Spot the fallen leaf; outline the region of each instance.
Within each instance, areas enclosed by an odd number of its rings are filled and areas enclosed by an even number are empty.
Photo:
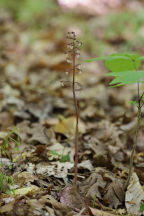
[[[125,203],[127,211],[127,212],[132,214],[133,215],[143,215],[144,213],[144,212],[139,212],[140,208],[140,204],[143,199],[144,201],[144,191],[139,181],[138,177],[136,173],[133,173],[130,180],[130,183],[127,189],[125,199]]]
[[[111,207],[113,207],[117,208],[118,205],[122,205],[124,201],[124,194],[123,185],[123,181],[116,176],[111,172],[103,168],[96,168],[93,172],[85,181],[81,183],[80,188],[81,191],[88,197],[92,199],[92,200],[96,198],[101,200]]]
[[[92,216],[113,216],[116,214],[113,214],[100,210],[89,207],[89,209],[90,209],[92,214],[94,215]]]
[[[48,158],[51,162],[51,160],[61,158],[62,155],[69,155],[70,159],[70,162],[74,162],[74,148],[70,147],[72,148],[68,147],[64,147],[62,144],[58,143],[54,143],[56,144],[53,144],[47,148],[49,150],[48,154]],[[53,151],[57,153],[58,154],[53,155],[55,154],[50,154],[50,151]]]
[[[67,185],[64,189],[61,194],[60,201],[62,203],[74,209],[79,210],[82,208],[83,202],[82,197],[81,197],[79,192],[77,188],[75,187],[77,186]]]
[[[75,131],[75,117],[73,117],[65,118],[61,116],[61,120],[59,122],[54,128],[55,132],[60,133],[61,133],[68,136],[70,135],[74,135]],[[79,118],[79,131],[80,133],[84,133],[86,129],[84,124]]]
[[[48,142],[48,140],[44,132],[44,129],[41,124],[37,123],[35,123],[32,125],[32,129],[30,130],[30,134],[32,134],[32,136],[29,140],[29,143],[33,143],[36,144],[34,143],[47,144]]]
[[[51,162],[51,164],[45,165],[41,163],[38,164],[36,168],[36,173],[42,175],[54,176],[58,178],[64,178],[66,180],[68,174],[68,170],[69,170],[73,167],[73,163],[69,162],[62,163],[58,161],[54,162]]]
[[[1,207],[0,208],[0,213],[6,213],[7,211],[7,213],[11,211],[13,208],[15,201],[13,201],[9,203],[4,205]]]
[[[41,202],[45,201],[43,202],[51,204],[54,208],[57,216],[58,215],[63,216],[63,215],[67,215],[71,216],[75,215],[72,211],[71,213],[72,209],[63,203],[61,203],[56,200],[50,195],[45,195],[47,196],[43,196],[39,201]]]
[[[22,185],[21,186],[28,183],[28,182],[32,182],[36,180],[38,180],[38,178],[29,172],[24,171],[24,172],[19,173],[15,173],[13,176],[15,184],[16,182],[18,185]]]
[[[97,168],[87,179],[83,182],[82,183],[80,186],[80,191],[81,189],[82,193],[85,193],[87,197],[89,197],[93,199],[94,199],[95,195],[98,198],[102,199],[101,193],[100,192],[100,188],[104,188],[106,185],[106,181],[104,181],[101,174],[104,170],[100,168]]]
[[[106,199],[108,204],[109,202],[109,207],[113,208],[114,207],[115,209],[119,206],[123,204],[124,200],[124,190],[122,181],[119,179],[115,179],[114,181],[110,183],[107,189],[107,191],[103,198],[105,202]]]
[[[29,193],[30,192],[38,191],[39,189],[37,186],[33,185],[31,185],[31,186],[18,189],[15,190],[15,194],[18,195],[25,195]]]
[[[78,164],[78,168],[79,168],[82,169],[80,168],[86,169],[90,171],[92,171],[94,168],[90,160],[86,160],[82,161],[82,162]]]

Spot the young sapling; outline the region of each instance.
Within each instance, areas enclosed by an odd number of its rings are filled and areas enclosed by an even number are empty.
[[[117,54],[113,54],[107,57],[98,57],[93,59],[89,59],[84,62],[90,62],[95,61],[104,60],[106,67],[111,71],[105,76],[112,76],[114,77],[110,84],[111,87],[115,87],[129,84],[133,84],[137,83],[137,100],[135,101],[129,101],[128,103],[135,105],[137,108],[137,123],[135,135],[135,139],[133,145],[130,158],[129,170],[127,180],[125,184],[125,188],[124,189],[126,190],[129,183],[132,172],[133,165],[134,161],[134,155],[136,147],[138,140],[138,135],[140,127],[141,119],[142,108],[144,104],[144,90],[141,94],[140,84],[144,82],[143,80],[144,76],[144,71],[140,70],[138,70],[139,67],[141,62],[144,58],[143,56],[141,57],[137,54],[123,54],[119,53]]]

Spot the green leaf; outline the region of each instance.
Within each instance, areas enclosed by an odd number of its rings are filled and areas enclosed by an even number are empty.
[[[17,147],[14,149],[19,152],[21,150],[19,149],[21,148]]]
[[[110,60],[108,61],[113,60],[115,60],[120,59],[120,57],[118,55],[112,54],[112,55],[105,57],[98,57],[86,60],[83,62],[90,62],[104,60]],[[122,56],[121,55],[121,59],[128,59],[130,58],[126,56]]]
[[[144,56],[140,56],[139,58],[140,60],[144,60]]]
[[[137,54],[113,54],[109,57],[118,57],[116,58],[110,58],[105,61],[105,64],[108,69],[112,72],[129,71],[134,71],[139,67],[140,63],[139,55]]]
[[[53,155],[57,155],[59,154],[55,151],[51,150],[48,152]]]
[[[69,155],[62,155],[60,161],[61,162],[66,162],[70,161],[70,159]]]
[[[139,212],[143,212],[144,210],[144,204],[141,200]]]
[[[2,162],[0,162],[0,167],[4,167],[4,163]]]
[[[113,87],[120,86],[128,84],[132,84],[140,82],[143,82],[142,78],[143,79],[144,77],[144,71],[135,71],[137,72],[129,71],[123,71],[121,72],[112,72],[105,75],[108,76],[112,76],[116,77],[110,82],[110,85]]]
[[[137,101],[128,101],[128,104],[131,104],[135,106],[139,106],[138,105]]]
[[[92,202],[92,208],[95,208],[96,202],[96,196],[95,194]]]
[[[14,184],[13,180],[14,179],[8,176],[7,177],[8,183],[12,185]]]
[[[96,57],[98,58],[94,58],[83,61],[86,62],[91,62],[96,61],[105,60],[110,57]]]
[[[13,168],[12,165],[9,165],[9,169],[11,170]]]
[[[13,189],[9,189],[11,190],[7,190],[5,193],[9,195],[11,195],[15,194],[15,190]]]
[[[4,175],[2,174],[0,174],[0,189],[3,190],[4,188]]]

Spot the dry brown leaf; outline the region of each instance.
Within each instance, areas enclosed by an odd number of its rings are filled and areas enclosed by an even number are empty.
[[[2,206],[1,208],[0,206],[0,213],[6,213],[10,212],[13,208],[15,201],[15,200],[11,202]]]
[[[95,172],[94,172],[83,182],[82,183],[80,186],[80,191],[81,189],[82,193],[85,193],[87,197],[89,197],[93,199],[94,199],[95,195],[96,197],[101,199],[102,198],[101,195],[100,190],[98,189],[103,188],[106,186],[107,182],[103,180],[101,173],[104,172],[105,172],[105,170],[101,168],[97,168],[96,167]]]
[[[96,198],[97,199],[103,199],[103,201],[111,207],[117,208],[118,205],[122,205],[124,201],[124,200],[123,181],[115,176],[114,174],[107,170],[103,168],[96,168],[94,172],[83,182],[81,183],[80,188],[82,192],[86,194],[86,196],[92,199]]]
[[[14,121],[13,115],[11,113],[4,111],[5,112],[1,112],[0,115],[0,120],[1,130],[5,129],[13,125]]]
[[[56,200],[50,195],[47,195],[41,198],[47,203],[51,204],[53,207],[55,211],[53,211],[57,214],[55,215],[62,216],[66,215],[69,216],[73,216],[75,215],[75,211],[74,213],[71,208],[64,204],[59,202]]]
[[[65,118],[61,116],[61,120],[59,122],[54,128],[55,132],[64,134],[65,135],[74,135],[75,131],[75,117],[73,117]],[[79,121],[79,131],[80,133],[84,133],[86,129],[85,126],[85,125],[80,119]]]
[[[69,208],[67,207],[69,206],[64,205],[66,204],[61,203],[56,200],[50,195],[45,195],[47,196],[44,196],[38,201],[43,202],[49,203],[57,209]]]
[[[74,209],[79,210],[82,208],[83,202],[82,198],[78,190],[75,186],[69,185],[67,185],[62,192],[61,195],[60,199],[61,203],[62,203]]]
[[[30,126],[30,121],[26,120],[22,121],[21,123],[17,124],[17,128],[18,127],[20,131],[20,135],[22,144],[27,142],[29,136],[27,135],[29,134],[31,129]]]
[[[31,215],[33,211],[34,212],[37,210],[39,210],[39,213],[43,207],[42,203],[40,202],[38,201],[40,200],[34,199],[29,199],[28,198],[27,203],[29,206],[29,210],[31,213]]]
[[[115,210],[118,206],[123,204],[124,200],[124,193],[123,184],[121,180],[119,179],[117,179],[115,180],[109,184],[107,191],[103,198],[105,202],[106,199],[106,203],[109,203],[109,207],[113,208],[114,206]]]
[[[24,172],[19,173],[15,173],[13,176],[15,183],[17,183],[19,185],[24,186],[22,185],[29,183],[27,182],[32,182],[36,180],[38,180],[38,178],[29,172],[24,171]]]
[[[35,199],[29,199],[28,198],[27,203],[29,206],[29,214],[31,215],[35,214],[36,215],[43,215],[48,214],[48,216],[55,216],[54,211],[54,210],[46,205],[46,201],[42,199],[42,196],[39,200]]]
[[[108,121],[107,120],[103,120],[99,122],[91,128],[89,128],[94,130],[94,132],[92,134],[92,141],[93,143],[94,138],[96,143],[100,141],[104,142],[104,143],[109,145],[109,144],[120,147],[123,147],[123,145],[119,137],[119,132],[116,126]]]
[[[126,124],[121,125],[119,129],[119,134],[126,133],[130,133],[134,132],[136,128],[137,120],[135,117],[132,121]]]
[[[32,135],[33,136],[29,139],[29,143],[35,143],[33,144],[37,143],[44,144],[48,144],[48,140],[44,132],[44,128],[38,123],[36,123],[31,126],[33,126],[30,132]]]
[[[49,215],[50,216],[56,216],[53,209],[47,206],[45,206],[45,208],[47,212]]]
[[[92,216],[113,216],[117,214],[113,214],[100,210],[89,207],[89,209],[90,209],[92,214],[94,215]]]
[[[90,171],[92,171],[94,168],[91,161],[89,160],[83,160],[82,162],[78,164],[78,168],[82,169],[80,168],[85,169],[86,169]]]

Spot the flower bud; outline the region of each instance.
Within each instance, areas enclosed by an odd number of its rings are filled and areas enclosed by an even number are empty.
[[[68,75],[69,75],[69,71],[66,71],[65,74]]]
[[[66,61],[68,63],[72,63],[72,60],[69,58],[67,58]]]

